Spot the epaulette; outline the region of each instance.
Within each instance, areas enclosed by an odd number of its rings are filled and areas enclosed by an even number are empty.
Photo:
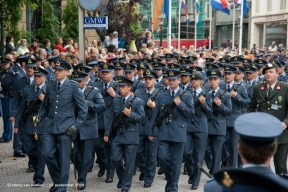
[[[69,81],[78,85],[79,83],[73,80],[69,80]]]
[[[209,178],[207,181],[207,183],[211,182],[215,180],[214,178]]]

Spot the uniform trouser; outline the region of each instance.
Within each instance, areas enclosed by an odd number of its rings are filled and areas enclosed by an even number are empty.
[[[95,145],[94,143],[95,148],[94,149],[96,153],[98,162],[99,168],[106,168],[107,166],[107,157],[105,149],[105,141],[103,140],[104,136],[104,132],[106,132],[103,130],[99,130],[98,133],[98,138],[95,139]],[[92,155],[93,162],[92,162],[94,165],[94,159]],[[94,156],[95,158],[95,153]]]
[[[158,146],[157,137],[153,137],[153,139],[151,142],[148,138],[148,136],[139,136],[139,143],[137,151],[137,164],[140,169],[141,172],[144,173],[144,182],[152,184],[155,176],[156,169],[157,155],[157,150]]]
[[[112,178],[114,177],[115,169],[111,159],[111,147],[113,139],[111,138],[109,138],[109,142],[108,143],[104,142],[103,138],[104,136],[104,132],[100,131],[98,134],[98,138],[95,139],[94,147],[95,145],[95,147],[93,151],[92,152],[92,162],[94,165],[95,154],[94,150],[96,151],[98,162],[100,168],[107,168],[106,173],[106,177],[108,178]],[[93,167],[93,165],[89,167]],[[101,135],[101,139],[100,137]]]
[[[287,174],[287,159],[288,147],[288,143],[284,143],[286,144],[278,144],[277,146],[277,150],[274,156],[274,160],[275,170],[276,174]]]
[[[227,127],[227,132],[228,138],[227,138],[229,145],[227,145],[229,148],[230,155],[229,160],[229,167],[231,167],[236,168],[236,167],[238,160],[238,153],[237,140],[239,136],[237,132],[235,131],[234,127]]]
[[[2,114],[4,130],[2,137],[4,140],[9,141],[12,139],[12,122],[9,120],[10,116],[11,108],[13,100],[13,98],[11,98],[7,95],[4,95],[4,98],[1,98],[2,108],[2,110],[3,114]]]
[[[187,132],[186,135],[186,142],[184,146],[184,157],[185,163],[187,170],[189,176],[192,176],[193,180],[192,186],[199,186],[200,179],[201,175],[201,172],[199,168],[198,169],[198,165],[199,163],[202,167],[206,147],[207,141],[207,137],[208,137],[207,133],[201,133]]]
[[[208,137],[208,145],[210,146],[212,157],[212,166],[209,172],[211,174],[213,174],[219,170],[220,170],[221,158],[221,153],[222,147],[224,136],[220,135],[213,135],[209,134]]]
[[[116,143],[115,140],[112,143],[112,151],[111,156],[113,164],[116,170],[117,175],[119,179],[122,183],[121,188],[125,190],[129,190],[131,186],[132,182],[134,166],[136,160],[137,148],[138,144],[121,144],[117,142]],[[122,160],[123,158],[125,162],[125,168],[122,161]]]
[[[78,173],[78,183],[82,183],[86,184],[86,180],[87,172],[88,172],[92,156],[91,150],[93,149],[94,139],[81,140],[80,138],[80,134],[78,133],[75,140],[74,141],[74,149],[72,149],[72,153],[74,153],[75,162],[74,164]]]
[[[34,139],[34,135],[30,134],[23,134],[23,146],[28,156],[33,168],[34,168],[35,172],[33,177],[33,181],[36,183],[40,183],[41,184],[45,181],[44,174],[45,165],[44,158],[42,153],[43,141],[43,137],[42,135],[38,135],[38,140],[36,140]]]
[[[57,189],[57,192],[66,191],[66,188],[69,180],[70,162],[70,155],[72,143],[72,137],[65,134],[57,134],[45,133],[43,136],[44,139],[43,144],[43,149],[42,151],[44,158],[46,164],[49,172],[52,179],[55,184],[62,184],[62,186]],[[58,149],[58,164],[55,156],[56,148]]]
[[[167,182],[171,184],[170,191],[173,192],[177,192],[178,190],[178,183],[180,175],[184,148],[184,143],[180,142],[172,142],[168,141],[158,140],[158,150],[161,168],[163,169]]]
[[[20,130],[22,128],[20,128],[16,134],[14,131],[13,136],[13,149],[14,153],[20,153],[24,152],[22,150],[23,147],[22,142],[23,136]]]

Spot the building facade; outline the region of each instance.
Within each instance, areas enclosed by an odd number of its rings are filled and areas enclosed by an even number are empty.
[[[287,49],[288,45],[288,40],[287,36],[288,26],[287,24],[288,20],[288,0],[252,0],[251,28],[250,33],[250,39],[251,45],[256,43],[256,46],[261,48],[264,44],[268,47],[271,45],[272,41],[276,41],[276,45],[283,44]]]

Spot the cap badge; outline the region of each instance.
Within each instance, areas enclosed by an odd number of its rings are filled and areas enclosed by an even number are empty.
[[[126,66],[126,69],[130,69],[130,65],[128,63]]]
[[[120,82],[122,82],[122,77],[118,77],[117,81]]]
[[[234,182],[230,177],[226,171],[224,173],[224,180],[223,178],[222,182],[225,186],[229,188],[230,187],[232,186]]]
[[[259,63],[262,64],[263,63],[262,60],[259,60]]]
[[[108,67],[109,66],[105,63],[103,66],[104,69],[107,69]]]
[[[30,58],[27,63],[31,64],[32,62]]]
[[[38,73],[39,72],[39,68],[37,67],[34,69],[34,73]]]
[[[148,71],[147,69],[146,74],[146,75],[150,75],[151,74],[149,69]]]
[[[172,71],[170,71],[169,74],[169,76],[174,76],[174,72]]]
[[[58,60],[55,65],[58,66],[60,66],[60,61]]]
[[[212,75],[216,75],[216,71],[214,69],[211,73]]]
[[[74,74],[74,77],[79,77],[78,73],[76,71]]]

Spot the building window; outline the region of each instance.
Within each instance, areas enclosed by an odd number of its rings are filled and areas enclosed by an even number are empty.
[[[272,12],[272,0],[267,0],[267,12]]]
[[[286,1],[288,0],[280,0],[280,10],[286,10],[286,4],[287,2]]]

